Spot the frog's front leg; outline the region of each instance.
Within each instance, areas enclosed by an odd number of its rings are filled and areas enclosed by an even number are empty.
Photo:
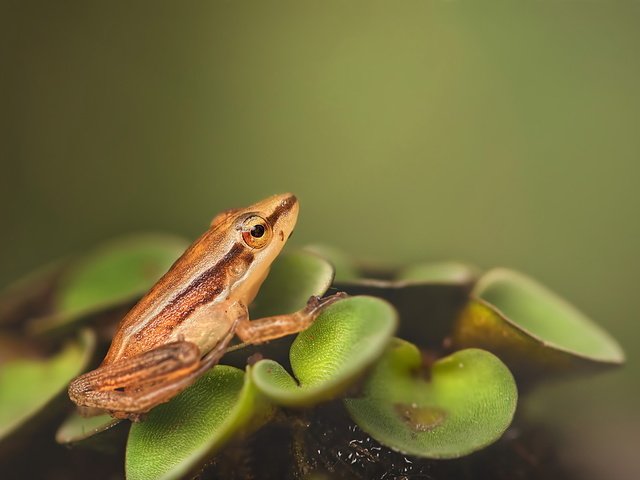
[[[313,323],[323,309],[335,302],[347,296],[346,293],[342,292],[323,298],[312,296],[308,301],[306,306],[302,309],[293,313],[268,317],[252,320],[245,318],[240,319],[236,332],[239,338],[244,342],[255,344],[261,343],[305,330]]]
[[[69,387],[69,396],[79,406],[107,410],[113,417],[138,421],[142,415],[158,405],[168,401],[192,384],[203,373],[214,366],[225,353],[229,342],[234,336],[236,321],[228,332],[214,348],[202,358],[200,350],[196,344],[182,339],[177,341],[161,345],[151,350],[100,367],[73,380]]]

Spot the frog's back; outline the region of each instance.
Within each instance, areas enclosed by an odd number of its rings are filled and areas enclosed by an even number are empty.
[[[152,288],[127,314],[121,321],[115,334],[110,348],[104,360],[103,365],[122,358],[127,358],[168,342],[179,325],[184,322],[202,305],[216,303],[224,299],[228,288],[227,269],[224,264],[237,254],[220,239],[216,228],[212,228],[195,241]],[[227,247],[226,253],[218,253]]]

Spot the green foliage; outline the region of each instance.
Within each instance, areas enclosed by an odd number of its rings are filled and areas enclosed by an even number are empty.
[[[80,259],[65,272],[55,289],[53,309],[49,314],[32,322],[31,327],[35,333],[44,333],[63,328],[69,328],[70,323],[78,322],[100,312],[134,301],[149,289],[169,268],[188,245],[185,240],[175,237],[163,235],[137,235],[116,240],[103,245]]]
[[[496,269],[486,274],[474,289],[474,294],[494,306],[504,315],[533,336],[541,339],[545,344],[583,356],[605,362],[621,362],[624,358],[621,348],[613,338],[573,306],[534,280],[516,272],[504,269]]]
[[[532,377],[542,378],[545,374],[577,372],[581,370],[619,364],[624,361],[624,353],[616,341],[606,332],[568,302],[535,281],[517,272],[505,269],[497,269],[484,274],[474,288],[471,299],[459,317],[454,329],[453,338],[454,344],[460,348],[473,346],[490,350],[500,356],[521,378]]]
[[[279,363],[272,360],[263,360],[257,363],[252,371],[254,382],[261,391],[276,403],[289,406],[308,406],[337,396],[381,354],[396,328],[397,320],[395,311],[391,305],[377,298],[361,296],[344,299],[328,307],[308,329],[300,333],[292,344],[290,352],[290,360],[295,378],[291,377]]]
[[[173,237],[145,235],[121,239],[105,245],[82,259],[64,279],[56,297],[56,311],[68,315],[75,315],[79,313],[107,307],[120,302],[129,301],[146,292],[168,269],[188,245],[183,239]]]
[[[85,417],[75,411],[70,414],[60,426],[56,433],[56,441],[61,444],[71,444],[80,442],[92,436],[107,430],[119,423],[122,420],[116,419],[107,414],[98,415],[90,417]]]
[[[625,357],[615,340],[567,302],[524,275],[503,269],[491,271],[480,277],[477,268],[457,262],[418,264],[385,274],[385,278],[359,278],[357,265],[344,253],[324,246],[279,255],[250,310],[252,319],[303,309],[310,296],[323,296],[331,286],[353,295],[324,307],[315,323],[296,337],[286,354],[263,359],[244,370],[224,365],[216,366],[175,398],[153,409],[142,422],[132,425],[126,449],[126,472],[129,479],[179,478],[198,469],[233,437],[240,437],[270,421],[280,406],[302,408],[341,397],[353,421],[373,438],[393,450],[424,458],[458,458],[497,441],[513,420],[518,395],[512,371],[519,381],[544,378],[544,373],[579,371],[583,365],[616,365]],[[0,296],[0,300],[15,299],[0,309],[0,320],[11,326],[29,317],[29,302],[38,302],[41,315],[26,331],[33,333],[76,331],[83,321],[138,299],[177,257],[185,245],[182,240],[160,236],[140,236],[111,243],[71,263],[59,264],[23,279]],[[10,359],[0,366],[0,438],[9,436],[48,407],[73,377],[86,370],[96,340],[93,334],[86,331],[49,359]],[[81,443],[119,423],[106,415],[87,419],[71,413],[57,431],[56,440],[62,444]],[[18,342],[6,333],[2,338],[14,357],[33,350],[27,337]],[[242,344],[233,346],[234,354],[244,353]],[[398,328],[398,335],[420,346],[392,337]],[[288,349],[286,341],[274,343]],[[333,264],[339,269],[335,282]],[[424,361],[435,354],[441,358]],[[240,362],[244,368],[248,354]]]
[[[218,449],[233,435],[249,427],[253,421],[255,426],[265,422],[271,413],[271,407],[260,395],[251,382],[251,376],[236,368],[219,365],[198,379],[194,385],[167,403],[152,410],[145,421],[132,426],[127,444],[126,463],[126,475],[129,480],[152,480],[180,478],[203,462],[211,454]]]
[[[66,390],[69,381],[84,371],[95,348],[95,336],[89,330],[83,330],[75,341],[70,341],[56,354],[50,358],[39,360],[14,360],[0,365],[0,439],[9,435],[49,405],[53,399]]]
[[[357,279],[360,276],[357,268],[352,259],[344,252],[339,249],[326,245],[308,245],[304,250],[314,253],[328,260],[335,270],[335,276],[334,281],[339,282],[349,281]]]
[[[330,264],[324,259],[314,254],[303,251],[297,251],[280,255],[272,265],[269,275],[263,284],[250,310],[251,318],[260,318],[280,314],[293,312],[304,307],[307,301],[312,295],[319,296],[323,295],[332,283],[334,271]]]
[[[425,380],[420,352],[414,345],[396,338],[368,378],[361,396],[357,398],[347,398],[344,402],[351,416],[360,427],[381,443],[401,452],[431,458],[453,458],[466,455],[496,441],[510,424],[516,408],[517,390],[514,379],[508,369],[497,357],[483,350],[473,349],[462,350],[437,361],[430,369],[429,381]]]

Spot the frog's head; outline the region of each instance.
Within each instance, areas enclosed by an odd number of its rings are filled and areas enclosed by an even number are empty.
[[[269,264],[275,259],[292,233],[296,224],[299,208],[299,204],[295,194],[285,193],[269,197],[236,213],[236,230],[240,233],[242,241],[254,254],[264,259],[270,258]]]
[[[269,270],[271,264],[281,251],[294,229],[299,211],[299,204],[295,195],[288,193],[271,196],[246,208],[229,210],[218,215],[212,222],[212,231],[229,232],[226,238],[227,245],[223,248],[228,252],[225,256],[231,275],[230,281],[236,293],[247,303],[252,300]]]

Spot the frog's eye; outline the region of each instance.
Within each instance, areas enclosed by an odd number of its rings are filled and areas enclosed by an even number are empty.
[[[241,227],[242,235],[244,241],[250,248],[259,249],[267,245],[272,235],[272,231],[269,225],[265,219],[256,215],[252,215],[244,220]]]

